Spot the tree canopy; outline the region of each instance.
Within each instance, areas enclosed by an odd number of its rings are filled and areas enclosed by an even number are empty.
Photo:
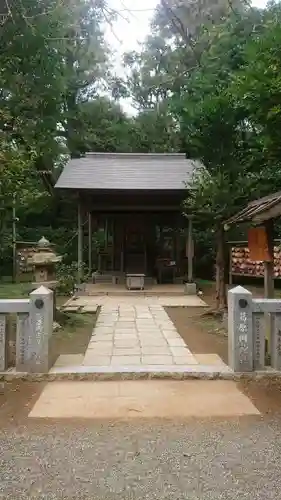
[[[63,0],[23,0],[17,2],[3,3],[1,13],[0,93],[1,189],[0,193],[1,217],[2,259],[8,259],[12,200],[16,193],[20,221],[18,227],[19,236],[31,238],[39,232],[42,223],[52,233],[51,239],[63,246],[74,233],[72,212],[66,200],[55,199],[47,193],[42,182],[42,172],[58,172],[64,158],[78,156],[88,151],[147,152],[185,152],[188,157],[199,158],[206,167],[193,178],[192,195],[187,198],[184,210],[196,212],[198,241],[210,248],[210,241],[218,240],[217,269],[222,277],[224,271],[222,233],[223,222],[250,200],[279,189],[281,185],[280,146],[279,131],[281,123],[281,3],[271,3],[264,9],[256,9],[241,0],[180,0],[160,0],[153,17],[149,34],[139,50],[123,54],[127,77],[117,76],[112,64],[111,49],[106,40],[105,29],[118,16],[104,0],[67,2]],[[137,110],[134,116],[127,114],[120,103],[125,96]],[[61,221],[65,226],[65,238],[59,229]],[[218,289],[218,301],[223,303],[223,293]]]

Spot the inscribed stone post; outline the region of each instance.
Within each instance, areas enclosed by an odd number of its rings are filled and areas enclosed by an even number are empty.
[[[28,343],[29,349],[28,360],[29,372],[46,373],[49,369],[49,343],[53,328],[53,292],[43,286],[41,286],[30,294],[30,333]]]
[[[276,370],[281,370],[281,313],[276,313],[273,318],[273,329],[271,333],[271,366]]]
[[[17,323],[16,346],[16,371],[27,372],[29,371],[29,362],[31,346],[29,344],[30,335],[31,333],[30,318],[29,314],[23,313],[17,315]]]
[[[252,293],[240,286],[231,289],[228,293],[228,358],[229,366],[236,372],[249,372],[253,371],[253,340],[252,317]]]
[[[6,318],[4,314],[0,314],[0,371],[5,371],[7,367],[7,361],[6,342]]]
[[[253,315],[253,339],[254,347],[253,345],[254,366],[254,370],[263,370],[265,367],[265,317],[264,313],[255,312]]]

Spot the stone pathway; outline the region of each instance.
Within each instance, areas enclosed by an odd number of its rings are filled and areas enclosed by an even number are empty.
[[[102,307],[83,361],[83,366],[107,367],[111,369],[115,369],[127,367],[136,371],[145,367],[153,370],[154,367],[176,370],[181,366],[196,367],[199,362],[186,345],[184,341],[178,333],[173,323],[164,309],[161,305],[144,305],[120,304],[111,307]],[[218,356],[220,365],[225,366]]]
[[[104,306],[107,308],[114,309],[118,303],[123,306],[129,305],[144,306],[157,305],[168,307],[206,307],[207,305],[204,301],[197,296],[189,295],[174,296],[164,295],[149,295],[149,293],[142,295],[132,293],[132,294],[116,296],[107,295],[93,296],[81,296],[67,300],[63,307],[71,309],[77,309],[82,308],[86,313],[86,307],[88,310],[87,312],[95,312],[97,306]]]

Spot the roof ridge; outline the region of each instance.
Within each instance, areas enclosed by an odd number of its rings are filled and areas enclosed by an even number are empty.
[[[184,153],[131,153],[103,152],[86,152],[84,157],[92,157],[90,156],[102,157],[111,158],[109,157],[116,158],[128,157],[137,158],[137,157],[144,158],[165,158],[163,157],[170,158],[182,158],[186,159],[186,154]]]

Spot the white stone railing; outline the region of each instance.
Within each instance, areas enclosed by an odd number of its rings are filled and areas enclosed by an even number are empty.
[[[4,299],[0,300],[0,372],[7,370],[7,346],[6,323],[6,316],[9,314],[17,314],[16,339],[16,371],[22,372],[39,373],[46,373],[49,369],[49,341],[53,331],[53,292],[42,286],[30,294],[29,299]]]
[[[266,329],[268,329],[268,337],[270,349],[270,353],[271,367],[276,370],[281,370],[281,299],[253,299],[251,292],[240,286],[231,289],[228,293],[228,361],[231,368],[236,372],[251,372],[257,370],[265,370],[265,364]]]

